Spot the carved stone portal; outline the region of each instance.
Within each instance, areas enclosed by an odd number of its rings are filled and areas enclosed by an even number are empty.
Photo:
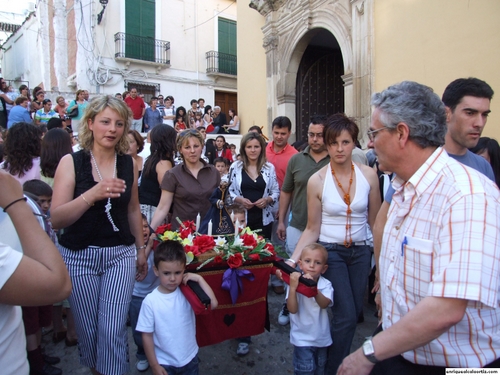
[[[321,29],[326,30],[334,36],[340,47],[344,68],[343,78],[344,82],[344,110],[346,114],[356,119],[362,134],[368,129],[371,109],[370,103],[373,81],[372,63],[373,15],[373,0],[251,0],[249,6],[267,18],[263,29],[263,45],[266,50],[268,90],[268,124],[271,124],[273,118],[280,115],[287,115],[295,125],[296,87],[297,72],[304,52],[314,36]]]

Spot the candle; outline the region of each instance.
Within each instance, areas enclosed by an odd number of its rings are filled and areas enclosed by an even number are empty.
[[[230,216],[231,218],[232,223],[234,223],[234,211],[232,211]]]
[[[212,220],[210,220],[208,224],[208,232],[207,234],[211,236],[212,234]]]
[[[237,219],[235,225],[235,238],[238,235],[239,231],[239,226],[240,224],[239,219]]]
[[[200,227],[200,213],[198,213],[196,217],[196,232],[198,232]]]

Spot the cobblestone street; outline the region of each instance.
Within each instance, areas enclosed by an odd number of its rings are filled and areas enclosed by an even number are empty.
[[[216,345],[200,348],[199,354],[200,362],[200,374],[207,375],[260,375],[264,374],[283,375],[293,374],[292,357],[293,348],[289,341],[289,326],[280,326],[277,322],[277,318],[284,299],[284,295],[278,296],[270,290],[268,294],[271,325],[271,331],[252,338],[249,354],[243,357],[236,356],[236,350],[237,344],[236,340],[229,340]],[[66,347],[64,341],[54,345],[51,340],[52,335],[48,334],[43,338],[47,353],[61,357],[61,363],[56,365],[62,369],[64,375],[90,374],[89,370],[79,364],[77,347]],[[370,336],[378,323],[374,316],[375,308],[365,302],[364,311],[364,322],[358,324],[352,348],[356,349],[360,346],[366,336]],[[150,369],[144,372],[137,371],[135,367],[135,345],[132,338],[131,330],[129,327],[129,342],[131,366],[131,374],[135,375],[152,373]]]

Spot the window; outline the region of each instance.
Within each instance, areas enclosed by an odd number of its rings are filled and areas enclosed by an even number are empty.
[[[236,59],[231,57],[236,57],[237,53],[237,43],[236,38],[237,34],[236,29],[236,22],[234,21],[222,18],[218,18],[218,41],[219,63],[219,72],[223,73],[236,74]],[[231,56],[224,56],[229,55]]]
[[[155,0],[130,0],[125,2],[125,18],[126,24],[125,31],[126,35],[125,44],[125,57],[149,61],[155,61]]]

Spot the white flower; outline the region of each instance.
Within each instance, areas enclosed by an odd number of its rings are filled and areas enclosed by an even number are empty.
[[[216,246],[218,246],[223,247],[227,242],[225,238],[220,236],[215,240]]]
[[[243,242],[241,238],[238,236],[237,236],[234,241],[233,244],[233,246],[243,246]]]

